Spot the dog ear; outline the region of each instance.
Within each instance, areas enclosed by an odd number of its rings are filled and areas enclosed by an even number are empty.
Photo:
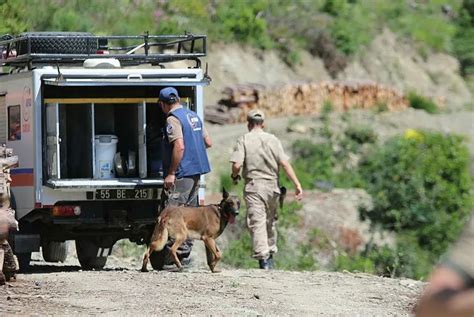
[[[229,194],[223,186],[223,198],[226,199],[229,197]]]

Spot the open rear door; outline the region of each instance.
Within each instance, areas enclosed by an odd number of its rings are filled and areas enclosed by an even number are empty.
[[[142,178],[147,178],[147,166],[146,135],[146,102],[141,102],[138,106],[138,155],[139,177]]]
[[[61,175],[60,174],[60,151],[59,147],[60,143],[59,132],[59,107],[58,103],[46,103],[46,128],[47,138],[46,142],[47,150],[47,160],[48,164],[47,169],[48,178],[53,179],[59,179]]]

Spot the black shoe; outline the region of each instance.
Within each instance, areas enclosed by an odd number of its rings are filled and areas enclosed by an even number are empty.
[[[267,260],[269,267],[269,269],[273,270],[274,268],[274,262],[271,254]]]
[[[260,269],[269,270],[275,269],[274,268],[274,262],[271,254],[267,259],[263,259],[259,260],[259,265]]]
[[[269,270],[271,269],[271,266],[270,262],[272,262],[268,259],[260,259],[259,261],[259,265],[260,269]]]

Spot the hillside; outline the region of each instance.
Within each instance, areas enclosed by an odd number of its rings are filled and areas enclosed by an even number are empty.
[[[344,71],[337,75],[337,79],[349,81],[358,80],[371,80],[395,88],[405,93],[412,91],[434,98],[442,99],[450,110],[462,108],[472,102],[472,95],[464,79],[461,75],[459,62],[453,56],[443,53],[431,53],[424,57],[412,46],[394,33],[386,28],[382,33],[375,37],[368,49],[354,56]],[[209,73],[213,80],[211,85],[205,90],[205,104],[210,105],[216,104],[222,96],[222,90],[226,87],[241,84],[260,84],[268,86],[276,86],[286,83],[308,81],[313,82],[326,81],[332,79],[325,67],[322,59],[312,56],[308,53],[302,53],[300,62],[291,67],[284,62],[275,50],[268,51],[264,54],[250,47],[243,47],[233,44],[213,47],[206,60],[209,64]]]
[[[117,243],[104,272],[82,272],[72,250],[67,263],[57,265],[45,264],[35,252],[33,273],[19,276],[19,281],[5,288],[6,305],[0,305],[0,314],[145,314],[219,314],[409,316],[432,267],[455,239],[472,207],[472,176],[474,172],[474,0],[394,1],[325,0],[303,1],[269,0],[218,1],[210,0],[127,0],[115,1],[11,0],[0,2],[0,34],[50,30],[91,32],[97,34],[182,33],[186,31],[208,34],[208,56],[202,61],[208,64],[212,82],[204,91],[205,111],[223,99],[223,89],[241,84],[260,85],[277,91],[281,85],[305,82],[338,81],[345,82],[372,81],[424,101],[418,109],[411,103],[406,110],[393,112],[383,108],[337,112],[328,101],[326,109],[304,116],[277,116],[266,119],[266,129],[280,138],[304,184],[305,198],[298,204],[290,195],[279,215],[279,252],[275,259],[278,270],[270,272],[255,271],[256,261],[250,258],[250,237],[245,227],[245,209],[241,212],[237,224],[228,227],[218,243],[223,251],[223,274],[210,274],[206,269],[202,244],[198,242],[193,252],[193,266],[185,272],[155,272],[144,274],[137,272],[144,248],[123,240]],[[219,202],[222,185],[237,193],[242,193],[242,184],[231,186],[229,157],[237,137],[248,131],[245,124],[215,125],[208,123],[207,127],[214,144],[209,151],[213,172],[206,176],[206,202]],[[166,67],[188,67],[185,63],[177,62]],[[432,114],[427,107],[433,100],[437,102]]]

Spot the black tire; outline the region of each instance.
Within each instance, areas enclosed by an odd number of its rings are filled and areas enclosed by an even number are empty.
[[[81,266],[85,270],[93,270],[91,269],[98,270],[102,269],[105,265],[107,260],[107,256],[102,256],[98,257],[97,255],[99,248],[95,242],[91,239],[84,238],[76,240],[76,248],[77,256]]]
[[[98,48],[98,43],[97,39],[84,38],[84,36],[92,36],[92,33],[80,32],[28,32],[20,34],[20,36],[25,36],[29,38],[31,45],[31,53],[63,54],[95,54]],[[28,54],[28,38],[17,43],[17,48],[18,55]]]
[[[164,265],[166,264],[167,254],[168,252],[166,248],[163,249],[163,250],[156,252],[154,252],[151,254],[149,259],[150,263],[154,270],[163,270]]]
[[[68,250],[68,246],[66,241],[62,242],[54,241],[45,241],[42,246],[42,253],[43,257],[46,262],[65,262],[65,261],[67,257]]]

